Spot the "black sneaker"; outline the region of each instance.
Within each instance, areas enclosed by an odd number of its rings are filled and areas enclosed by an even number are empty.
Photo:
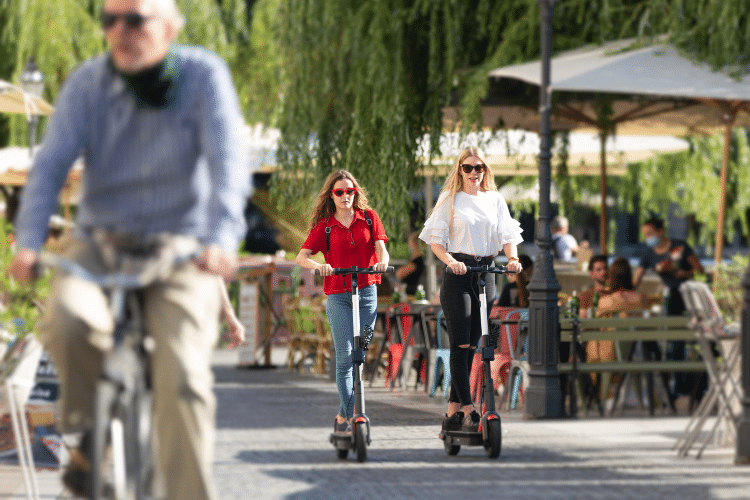
[[[351,434],[352,430],[350,421],[348,419],[340,424],[336,418],[334,421],[334,433],[343,434]]]
[[[69,491],[78,497],[91,498],[87,491],[89,487],[91,479],[91,466],[89,460],[81,450],[77,449],[73,449],[70,453],[70,460],[62,476],[62,482]]]
[[[463,423],[462,430],[468,432],[478,432],[480,420],[481,420],[479,415],[476,411],[472,411],[463,419]]]
[[[89,490],[91,481],[91,462],[89,458],[89,453],[91,445],[91,435],[88,431],[83,433],[77,447],[69,449],[69,461],[62,476],[62,482],[69,491],[79,497],[91,498]]]
[[[462,426],[462,422],[464,418],[464,415],[462,411],[458,411],[448,418],[447,414],[443,417],[442,426],[442,430],[454,431],[461,430]]]

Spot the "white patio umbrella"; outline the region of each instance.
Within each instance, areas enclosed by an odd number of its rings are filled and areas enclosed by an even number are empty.
[[[48,103],[42,99],[25,92],[21,88],[3,80],[0,80],[0,113],[21,113],[29,115],[50,115],[54,108]]]
[[[750,77],[735,80],[702,64],[697,64],[681,55],[672,45],[662,44],[629,50],[634,44],[634,40],[623,40],[595,48],[580,49],[561,54],[551,59],[551,91],[557,94],[557,102],[553,107],[552,127],[558,129],[592,129],[601,131],[595,109],[597,95],[608,95],[612,100],[613,115],[610,120],[615,131],[625,134],[660,135],[677,135],[724,130],[725,136],[718,226],[716,241],[716,262],[720,261],[723,248],[724,216],[726,201],[726,183],[729,158],[729,141],[732,126],[750,126]],[[493,105],[492,101],[503,97],[504,82],[514,81],[541,86],[541,61],[495,69],[490,72],[491,90],[487,106],[483,106],[484,125],[495,126],[501,121],[508,126],[532,130],[539,129],[539,111],[517,106]],[[605,202],[606,165],[604,143],[602,136],[601,186],[602,206]],[[602,209],[601,232],[602,251],[606,250],[606,214]],[[447,122],[455,118],[455,110],[446,109],[444,116]]]

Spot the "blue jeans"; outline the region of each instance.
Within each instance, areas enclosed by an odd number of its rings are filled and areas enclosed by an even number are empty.
[[[353,365],[352,358],[353,334],[352,299],[350,293],[341,293],[328,295],[326,310],[332,333],[336,356],[336,381],[340,399],[339,415],[346,418],[352,418],[354,410]],[[369,326],[374,328],[377,312],[377,298],[376,285],[371,285],[359,290],[360,327]]]

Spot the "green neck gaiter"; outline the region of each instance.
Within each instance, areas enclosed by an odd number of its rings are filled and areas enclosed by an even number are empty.
[[[127,74],[115,68],[110,59],[110,64],[113,68],[123,79],[128,89],[135,99],[139,107],[163,108],[173,103],[176,96],[176,87],[179,70],[176,53],[171,47],[164,59],[152,67],[135,74]]]

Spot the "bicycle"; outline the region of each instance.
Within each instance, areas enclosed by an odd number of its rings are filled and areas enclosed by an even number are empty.
[[[86,497],[94,499],[113,498],[117,500],[144,500],[150,497],[154,477],[153,452],[151,447],[152,403],[149,358],[156,341],[148,334],[143,315],[143,292],[149,286],[167,278],[176,267],[198,256],[199,246],[197,240],[189,237],[157,235],[157,236],[117,238],[112,242],[98,237],[107,264],[119,271],[105,274],[93,274],[79,264],[56,254],[40,253],[39,264],[45,267],[56,268],[97,285],[109,295],[110,310],[114,319],[113,348],[105,354],[101,378],[96,384],[93,413],[93,424],[86,452],[91,463],[91,473],[84,486]]]

